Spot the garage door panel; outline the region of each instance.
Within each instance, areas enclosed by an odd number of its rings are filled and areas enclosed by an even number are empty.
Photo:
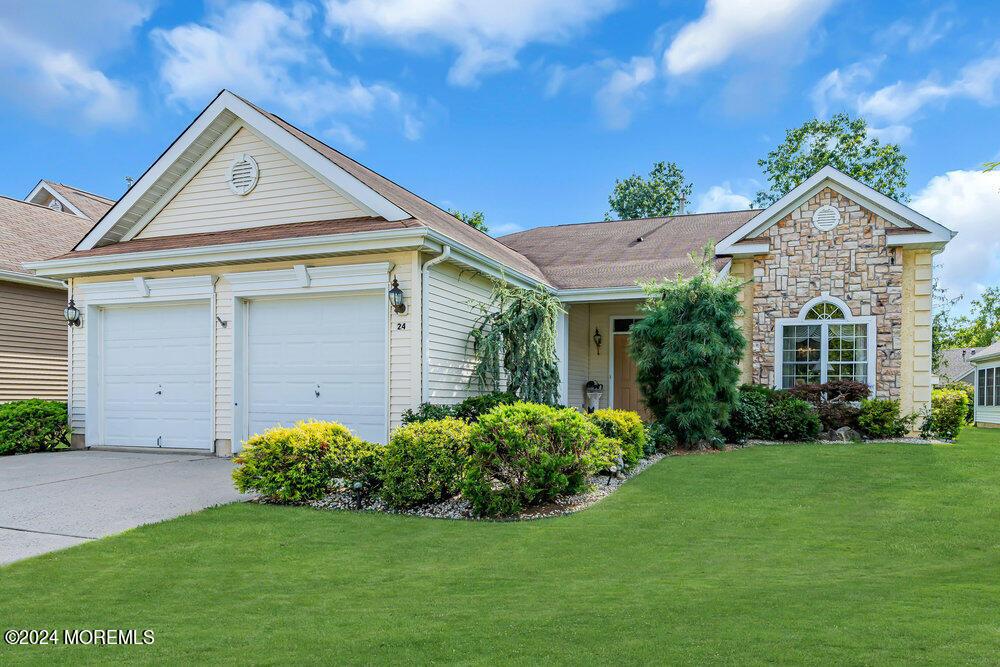
[[[385,376],[386,333],[384,296],[378,295],[352,295],[302,299],[263,299],[250,302],[247,348],[249,433],[257,433],[279,424],[286,426],[303,419],[333,420],[343,423],[364,439],[379,441],[385,440],[387,390]]]
[[[103,312],[101,365],[103,414],[103,444],[115,446],[151,446],[204,449],[211,449],[211,357],[210,312],[208,304],[164,304],[109,308]]]

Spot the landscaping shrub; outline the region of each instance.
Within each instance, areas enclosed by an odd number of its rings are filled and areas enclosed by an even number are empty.
[[[402,414],[402,424],[404,425],[426,421],[442,419],[447,417],[454,416],[455,406],[451,405],[435,404],[425,402],[420,404],[416,410],[410,409],[406,409]]]
[[[879,439],[899,437],[906,435],[914,418],[901,416],[900,411],[900,404],[898,400],[875,398],[862,400],[858,421],[858,426],[862,433],[868,437]]]
[[[68,425],[67,408],[65,403],[38,399],[15,401],[0,405],[0,455],[49,451],[61,447],[68,446],[70,433]]]
[[[665,453],[672,451],[676,448],[676,440],[670,430],[663,423],[654,421],[646,425],[646,439],[645,452],[646,456],[650,456],[657,452]]]
[[[492,392],[485,394],[469,397],[454,407],[453,416],[466,420],[472,423],[478,421],[481,415],[488,413],[499,405],[512,404],[520,400],[512,392]]]
[[[426,502],[440,500],[456,495],[460,489],[461,478],[468,455],[469,424],[462,420],[448,417],[443,419],[409,424],[395,430],[386,449],[382,469],[381,496],[390,506],[403,509]]]
[[[739,294],[743,283],[733,278],[721,278],[714,269],[714,250],[709,246],[703,250],[698,271],[693,277],[643,284],[647,299],[641,308],[645,317],[631,326],[629,351],[636,364],[636,379],[650,412],[672,432],[679,446],[685,449],[716,445],[720,428],[726,424],[736,400],[740,360],[747,342],[735,320],[740,311]]]
[[[930,413],[926,415],[921,430],[921,436],[951,440],[955,439],[966,422],[969,399],[966,392],[956,389],[938,389],[932,391],[932,404]]]
[[[824,430],[829,431],[844,427],[857,428],[857,420],[860,410],[857,403],[869,397],[870,391],[868,385],[857,381],[837,380],[832,382],[798,385],[788,390],[788,393],[813,405],[816,409]]]
[[[516,514],[526,507],[548,501],[560,495],[580,492],[585,486],[590,455],[601,435],[600,431],[575,410],[567,408],[559,409],[543,405],[519,402],[511,405],[501,405],[483,416],[472,426],[469,438],[471,453],[463,481],[463,494],[470,502],[475,514],[493,516]]]
[[[766,426],[767,422],[769,405],[775,392],[765,387],[754,385],[743,385],[739,388],[737,399],[731,412],[728,424],[721,429],[721,433],[726,441],[738,445],[742,445],[750,438],[764,439],[768,437]]]
[[[966,395],[968,404],[965,422],[967,424],[973,424],[975,420],[975,389],[971,384],[964,382],[952,382],[940,387],[940,389],[960,391]]]
[[[636,412],[616,409],[602,409],[586,415],[586,418],[599,428],[606,437],[619,440],[621,445],[623,459],[626,466],[632,466],[646,456],[646,432],[640,416]]]
[[[767,440],[806,441],[815,440],[821,429],[821,423],[815,408],[807,402],[786,394],[782,397],[769,401],[764,428]]]
[[[256,492],[269,499],[282,502],[300,502],[322,498],[337,477],[351,483],[358,481],[367,489],[377,487],[383,449],[381,445],[366,442],[355,436],[345,427],[337,422],[299,422],[295,427],[276,427],[250,438],[234,459],[237,466],[233,471],[233,478],[237,489],[243,493]]]
[[[588,472],[620,472],[625,466],[623,448],[621,440],[602,435],[594,439],[588,451],[584,453],[584,462]],[[596,425],[591,425],[596,429]]]

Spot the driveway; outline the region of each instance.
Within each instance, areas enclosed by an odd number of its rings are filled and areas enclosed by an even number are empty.
[[[68,451],[0,457],[0,565],[31,556],[75,545],[145,524],[165,520],[213,506],[247,498],[235,492],[231,479],[232,462],[209,456],[97,451]]]

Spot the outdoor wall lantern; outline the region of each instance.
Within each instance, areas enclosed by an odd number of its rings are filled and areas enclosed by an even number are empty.
[[[595,332],[593,336],[594,341],[597,349],[597,354],[600,355],[600,350],[602,343],[603,338],[598,328],[595,328]]]
[[[406,307],[404,303],[404,295],[398,284],[398,280],[394,277],[392,282],[392,286],[388,293],[389,300],[395,312],[399,314],[406,312]]]
[[[64,316],[67,322],[70,327],[78,326],[82,325],[79,309],[75,305],[72,296],[67,306],[64,310]]]

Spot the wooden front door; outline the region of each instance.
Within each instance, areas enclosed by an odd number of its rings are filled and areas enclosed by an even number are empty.
[[[613,356],[613,408],[634,411],[640,414],[644,421],[651,421],[651,416],[644,402],[636,380],[636,366],[628,351],[630,335],[626,333],[614,333]]]

